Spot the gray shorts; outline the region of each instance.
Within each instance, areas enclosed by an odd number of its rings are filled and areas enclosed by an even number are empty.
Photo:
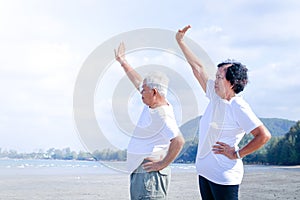
[[[144,170],[141,165],[130,175],[130,194],[131,200],[163,200],[167,199],[167,195],[168,189],[170,183],[171,175],[171,171],[170,167],[167,167],[162,170],[158,171],[151,172],[149,173],[145,171]]]

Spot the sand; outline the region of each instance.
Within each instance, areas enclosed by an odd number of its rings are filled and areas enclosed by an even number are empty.
[[[0,200],[25,200],[29,199],[34,200],[72,200],[93,200],[97,199],[114,200],[125,200],[129,199],[128,186],[128,178],[127,174],[117,173],[115,174],[69,174],[65,175],[61,174],[57,175],[53,174],[49,175],[45,174],[29,175],[24,174],[8,175],[1,175],[0,180]],[[300,199],[300,168],[270,167],[258,167],[256,170],[245,170],[243,182],[240,187],[240,199],[244,200],[263,199]],[[196,173],[192,172],[184,173],[182,172],[172,173],[172,180],[169,193],[169,199],[173,200],[184,200],[201,199],[199,193]]]

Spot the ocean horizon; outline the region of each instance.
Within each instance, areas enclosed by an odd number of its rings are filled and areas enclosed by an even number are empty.
[[[0,159],[0,175],[25,175],[48,175],[71,174],[116,174],[120,173],[122,174],[126,174],[126,162],[122,162],[92,161],[68,160],[36,159]],[[171,168],[173,172],[195,172],[195,164],[182,164],[172,163]]]
[[[114,162],[92,161],[66,160],[58,160],[36,159],[0,159],[0,176],[15,175],[56,175],[65,174],[63,175],[74,174],[126,174],[125,170],[126,168],[126,162]],[[263,165],[244,165],[245,172],[279,170],[295,170],[300,172],[300,166],[285,166]],[[170,165],[173,173],[196,173],[196,168],[194,163],[189,164],[173,163]]]

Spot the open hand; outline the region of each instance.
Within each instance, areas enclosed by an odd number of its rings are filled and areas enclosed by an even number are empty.
[[[148,162],[147,162],[142,165],[144,170],[148,172],[154,171],[158,171],[163,169],[165,166],[164,167],[161,161],[157,161],[156,159],[156,161],[149,158],[147,158]]]
[[[235,149],[234,147],[230,147],[228,144],[221,142],[216,142],[216,143],[213,147],[212,151],[216,154],[222,154],[229,158],[230,159],[236,159],[235,154]]]
[[[192,27],[189,25],[185,26],[183,29],[179,29],[176,35],[176,39],[178,43],[179,42],[183,41],[184,36],[188,29]]]
[[[124,42],[121,42],[117,50],[115,48],[114,50],[115,54],[115,58],[121,65],[125,63],[126,62],[125,55],[125,47]]]

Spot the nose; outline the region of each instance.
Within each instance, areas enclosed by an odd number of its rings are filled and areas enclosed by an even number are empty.
[[[218,85],[215,81],[214,88],[217,88],[218,86]]]

